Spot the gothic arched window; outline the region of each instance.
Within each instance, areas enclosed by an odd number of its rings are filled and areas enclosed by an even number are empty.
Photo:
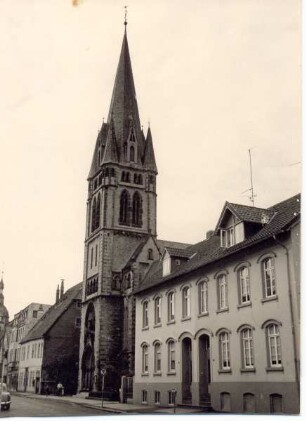
[[[142,225],[142,199],[139,193],[137,192],[135,192],[133,198],[133,206],[132,221],[132,225],[141,227]]]
[[[121,193],[120,202],[120,208],[119,223],[123,225],[129,225],[129,193],[125,190]]]
[[[130,160],[131,162],[135,162],[135,150],[134,146],[131,146],[130,149]]]
[[[100,212],[101,204],[100,193],[98,196],[96,208],[96,222],[95,220],[96,224],[95,229],[99,228],[100,224]]]
[[[91,218],[91,231],[93,232],[95,229],[96,211],[96,198],[94,198],[92,207]]]

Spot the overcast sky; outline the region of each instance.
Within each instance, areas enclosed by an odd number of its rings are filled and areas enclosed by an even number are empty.
[[[298,0],[128,0],[128,38],[141,121],[146,131],[150,120],[158,169],[158,237],[163,239],[193,243],[204,239],[206,230],[214,229],[225,200],[250,205],[248,193],[242,193],[250,187],[248,148],[252,151],[254,188],[257,195],[254,205],[265,208],[300,192],[301,152],[300,111],[300,13]],[[79,0],[78,7],[72,6],[73,0],[0,0],[0,181],[1,203],[0,232],[0,267],[4,268],[5,302],[11,317],[31,302],[54,303],[56,286],[64,277],[67,289],[82,280],[87,188],[87,178],[97,134],[103,119],[107,117],[122,40],[125,0]]]

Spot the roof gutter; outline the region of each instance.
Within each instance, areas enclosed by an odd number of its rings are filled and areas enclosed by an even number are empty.
[[[300,396],[300,383],[299,364],[297,352],[297,343],[296,331],[294,322],[293,303],[292,296],[291,279],[289,261],[289,251],[287,247],[277,239],[276,235],[274,233],[273,237],[274,241],[285,250],[287,266],[288,289],[289,296],[290,310],[291,322],[291,326],[293,338],[294,357],[295,367],[295,374],[299,398]]]

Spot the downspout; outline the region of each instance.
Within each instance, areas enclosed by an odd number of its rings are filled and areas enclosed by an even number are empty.
[[[292,328],[293,340],[294,355],[295,367],[295,373],[299,398],[300,396],[300,381],[298,365],[297,352],[296,338],[296,334],[294,322],[293,305],[292,300],[291,279],[289,265],[289,251],[287,247],[277,239],[275,234],[274,233],[273,238],[277,244],[281,246],[285,251],[287,263],[287,271],[289,290],[289,295],[290,311]]]

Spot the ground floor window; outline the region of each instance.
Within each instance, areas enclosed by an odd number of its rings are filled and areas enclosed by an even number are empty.
[[[147,392],[148,391],[144,390],[142,392],[142,402],[143,404],[147,404]]]
[[[221,410],[226,412],[230,412],[231,410],[231,397],[229,393],[225,392],[222,392],[220,396],[221,404]]]
[[[257,412],[255,410],[255,396],[251,393],[245,393],[243,396],[243,408],[244,412],[251,413]]]
[[[155,391],[155,404],[160,404],[160,391]]]
[[[271,394],[270,397],[270,412],[273,413],[282,413],[283,411],[283,400],[282,395],[278,394]]]
[[[168,391],[168,404],[171,405],[175,405],[175,403],[176,391],[172,390]]]

